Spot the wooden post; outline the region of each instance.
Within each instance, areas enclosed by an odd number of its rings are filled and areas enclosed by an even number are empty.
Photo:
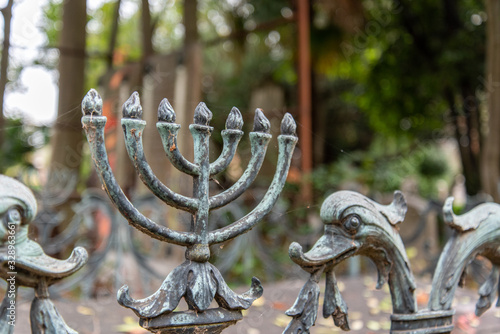
[[[310,43],[309,6],[309,0],[297,0],[298,47],[299,52],[298,63],[298,70],[299,110],[299,119],[300,123],[299,130],[299,145],[301,153],[301,167],[304,177],[302,183],[302,195],[305,203],[312,203],[312,185],[309,179],[309,176],[312,170],[313,153],[312,142],[312,119],[311,115],[312,111],[311,98],[311,66]]]

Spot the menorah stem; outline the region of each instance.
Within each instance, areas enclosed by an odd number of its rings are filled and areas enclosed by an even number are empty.
[[[209,183],[210,173],[209,150],[209,140],[213,128],[209,126],[196,124],[190,125],[190,130],[193,136],[194,146],[194,164],[198,167],[199,175],[195,176],[193,180],[193,193],[194,198],[198,199],[198,209],[193,219],[192,228],[193,232],[200,236],[201,243],[207,244],[207,236],[209,209]]]

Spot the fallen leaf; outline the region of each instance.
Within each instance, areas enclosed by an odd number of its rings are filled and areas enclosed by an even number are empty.
[[[351,324],[350,322],[350,326],[351,330],[359,330],[363,329],[364,325],[364,322],[361,320],[355,320],[354,322],[353,320]]]
[[[417,295],[417,304],[420,305],[426,305],[428,303],[429,299],[429,294],[426,292],[422,292]]]
[[[371,330],[376,331],[380,330],[381,327],[379,322],[372,320],[371,320],[367,322],[366,327]]]
[[[289,309],[289,305],[286,304],[282,302],[276,301],[271,303],[271,307],[274,309],[282,311],[285,311]]]
[[[280,314],[274,319],[273,324],[279,327],[285,328],[292,319],[292,318],[287,316],[283,314]]]
[[[92,316],[90,315],[95,315],[95,313],[93,309],[88,307],[82,306],[78,306],[77,308],[77,312],[83,315]]]
[[[139,324],[137,319],[128,316],[124,318],[124,323],[120,325],[116,326],[116,331],[123,333],[136,334],[148,333],[148,331],[141,327]]]
[[[252,306],[256,307],[260,307],[264,305],[266,301],[264,297],[261,297],[257,299],[253,302]]]
[[[362,319],[362,312],[354,311],[353,312],[349,312],[349,318],[352,320],[358,320]]]

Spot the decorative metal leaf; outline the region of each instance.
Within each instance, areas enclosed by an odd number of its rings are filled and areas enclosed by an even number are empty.
[[[209,308],[211,303],[214,299],[217,289],[217,282],[212,271],[212,267],[208,262],[202,263],[193,261],[189,267],[187,274],[187,284],[185,300],[190,308],[199,311],[203,311]]]
[[[476,310],[475,312],[477,316],[480,316],[491,307],[492,303],[496,296],[496,289],[499,283],[499,266],[493,266],[491,273],[487,279],[480,288],[479,291],[480,298],[476,304]]]
[[[252,278],[252,284],[250,290],[241,295],[238,295],[229,288],[225,282],[222,276],[216,267],[210,264],[209,264],[212,268],[212,272],[215,276],[218,285],[217,292],[215,298],[218,304],[222,307],[227,309],[236,310],[247,309],[251,306],[254,301],[262,296],[263,292],[263,288],[260,281],[255,277]]]
[[[131,309],[140,317],[151,318],[166,313],[170,313],[175,309],[186,292],[187,284],[187,277],[189,270],[189,265],[193,262],[186,261],[171,272],[164,281],[159,289],[152,295],[144,299],[136,300],[129,296],[129,287],[125,285],[118,291],[117,298],[119,304],[123,306]]]
[[[308,333],[310,327],[314,326],[317,316],[320,290],[317,282],[310,278],[302,288],[294,304],[290,309],[286,311],[286,315],[290,316],[294,318],[284,332],[288,334],[295,333]],[[300,324],[295,323],[299,320]],[[298,331],[299,329],[303,332]]]
[[[326,318],[331,315],[334,321],[335,325],[345,331],[350,330],[349,326],[348,317],[348,308],[340,293],[339,288],[338,290],[336,279],[333,271],[328,271],[326,274],[326,284],[324,301],[323,310],[323,316]]]
[[[78,334],[78,332],[70,328],[66,323],[50,299],[46,298],[39,298],[37,297],[33,300],[30,312],[30,318],[32,333],[45,333]]]

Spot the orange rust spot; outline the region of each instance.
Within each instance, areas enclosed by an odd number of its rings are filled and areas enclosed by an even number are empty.
[[[174,144],[172,144],[172,145],[169,150],[170,150],[170,152],[174,151],[176,149],[176,145]]]

